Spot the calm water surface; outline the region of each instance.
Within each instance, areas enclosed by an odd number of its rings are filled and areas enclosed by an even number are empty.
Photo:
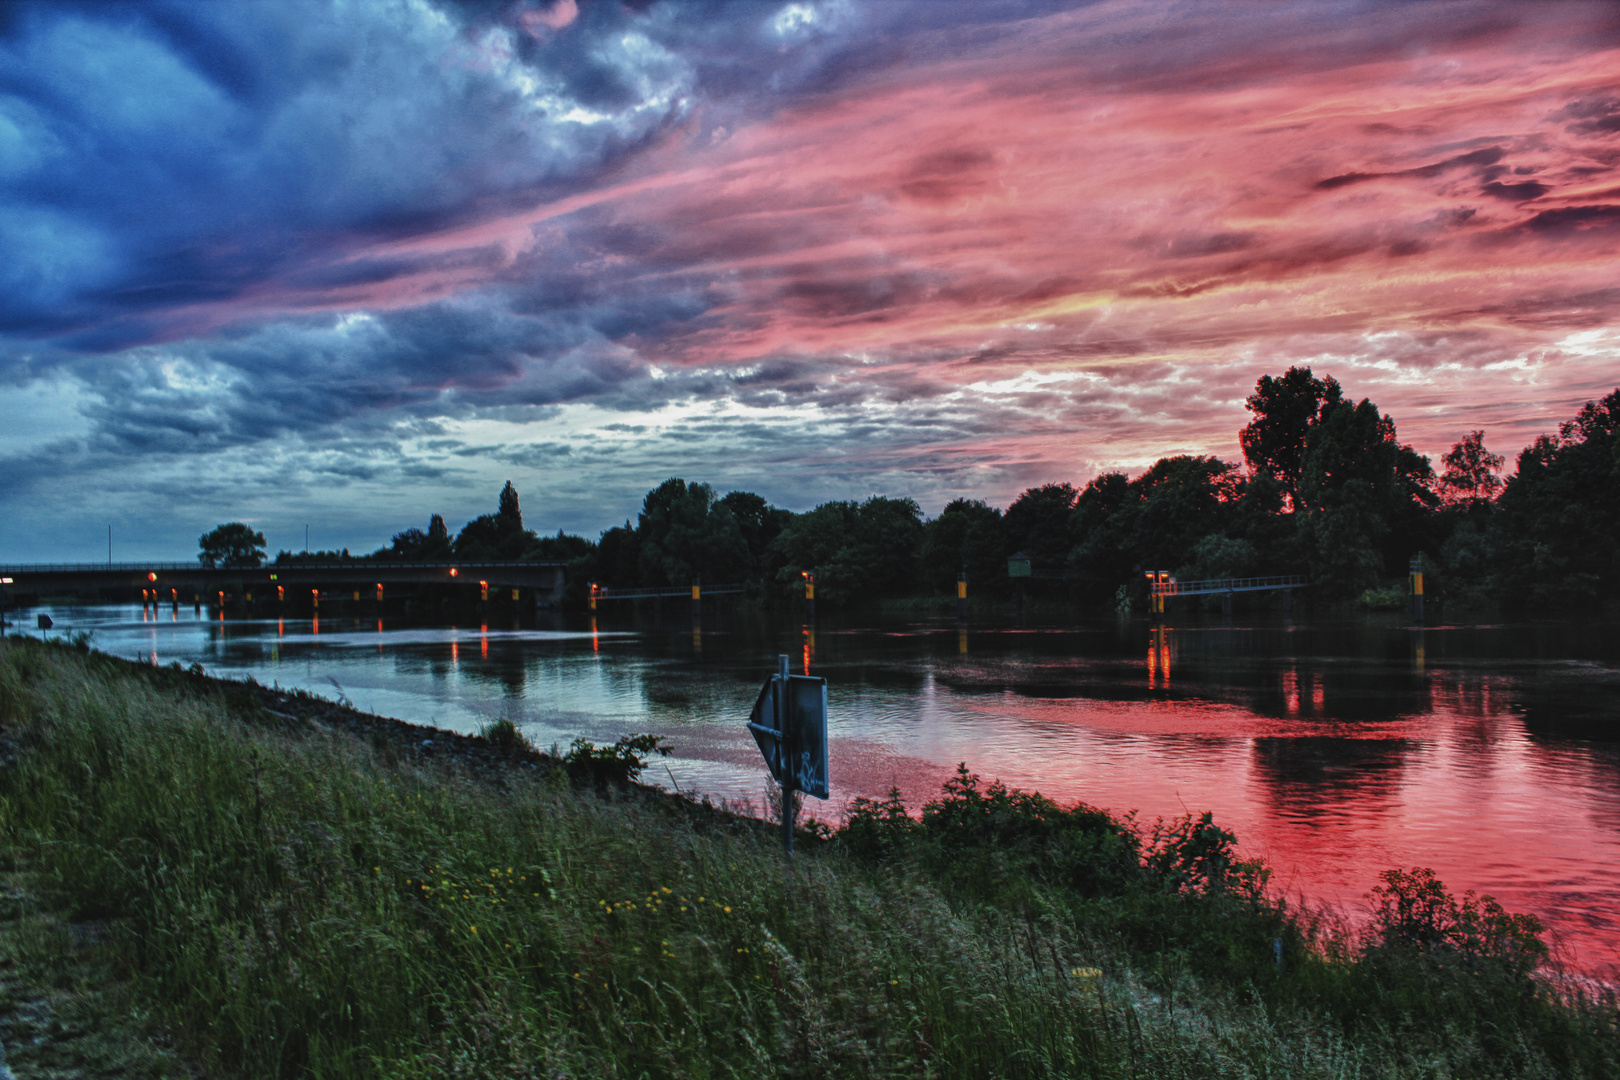
[[[1382,868],[1432,866],[1452,890],[1473,889],[1544,918],[1579,967],[1612,976],[1620,969],[1620,627],[1610,624],[1513,624],[1410,629],[1393,620],[1322,624],[1175,620],[1161,631],[1139,619],[1025,628],[823,620],[815,634],[755,617],[709,618],[698,633],[688,624],[554,619],[509,626],[412,627],[372,621],[219,621],[184,608],[83,607],[35,609],[53,614],[57,633],[92,630],[96,647],[117,655],[180,663],[347,699],[365,710],[465,732],[506,716],[540,746],[655,731],[676,748],[646,779],[731,799],[762,800],[765,771],[742,721],[780,651],[830,682],[833,800],[813,808],[834,820],[849,797],[900,789],[914,806],[934,794],[960,761],[987,778],[1151,819],[1207,810],[1275,868],[1277,884],[1356,914]]]

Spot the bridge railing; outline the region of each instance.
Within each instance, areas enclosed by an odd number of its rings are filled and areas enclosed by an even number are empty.
[[[11,575],[19,574],[107,572],[116,573],[140,573],[156,571],[173,571],[207,569],[198,562],[175,563],[171,562],[109,563],[104,561],[89,563],[20,564],[0,565],[0,573]]]
[[[1258,591],[1307,587],[1309,583],[1307,578],[1297,575],[1273,575],[1267,576],[1197,580],[1184,582],[1173,580],[1152,583],[1152,593],[1156,596],[1173,596],[1204,595],[1248,591]]]
[[[592,594],[597,601],[652,598],[665,599],[688,598],[692,596],[692,587],[688,586],[647,589],[629,589],[621,590],[602,587],[598,586]],[[747,591],[745,585],[730,585],[712,586],[702,585],[700,589],[700,597],[740,594]]]

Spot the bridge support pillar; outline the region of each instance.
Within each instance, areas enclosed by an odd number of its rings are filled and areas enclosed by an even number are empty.
[[[1233,594],[1230,592],[1221,593],[1221,613],[1224,618],[1231,618],[1233,611]]]

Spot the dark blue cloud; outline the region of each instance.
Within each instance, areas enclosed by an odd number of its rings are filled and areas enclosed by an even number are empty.
[[[1009,19],[1062,4],[959,1],[857,5],[847,0],[709,0],[636,5],[586,0],[575,23],[556,31],[525,29],[524,14],[547,6],[533,1],[337,4],[322,0],[238,4],[164,0],[124,3],[25,0],[9,5],[0,28],[0,251],[0,341],[58,340],[81,351],[112,350],[180,333],[163,312],[240,297],[272,277],[313,286],[385,280],[400,267],[372,263],[323,278],[322,253],[357,240],[418,235],[587,187],[700,107],[756,116],[896,60],[901,41],[930,26],[998,33]]]

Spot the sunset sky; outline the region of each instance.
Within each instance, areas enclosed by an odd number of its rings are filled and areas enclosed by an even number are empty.
[[[0,4],[0,562],[105,558],[108,523],[118,558],[192,557],[198,534],[222,520],[249,520],[278,547],[374,547],[438,511],[456,528],[516,483],[530,528],[590,535],[634,515],[646,490],[671,475],[754,491],[797,511],[834,497],[912,496],[931,514],[958,495],[1003,505],[1028,485],[1142,468],[1166,453],[1214,453],[1233,461],[1255,379],[1304,363],[1394,416],[1402,438],[1435,459],[1471,428],[1508,456],[1620,382],[1620,10],[1610,2],[1042,2],[1038,0],[314,0],[112,3]]]

